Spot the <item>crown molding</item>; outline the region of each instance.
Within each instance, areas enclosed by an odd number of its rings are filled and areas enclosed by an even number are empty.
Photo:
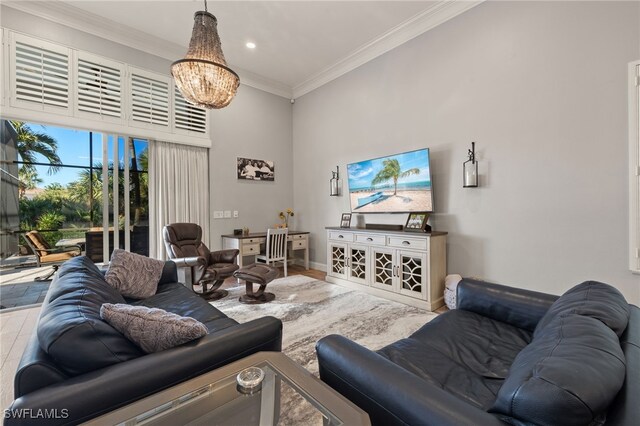
[[[234,71],[236,71],[240,77],[241,85],[245,85],[282,97],[289,100],[293,98],[293,93],[291,87],[285,84],[259,75],[238,67],[233,67]]]
[[[242,84],[289,99],[299,97],[345,74],[412,39],[480,4],[486,0],[442,0],[354,51],[343,59],[319,72],[292,88],[287,85],[245,70],[232,67],[239,74]],[[61,0],[28,1],[12,0],[2,0],[2,5],[112,41],[169,60],[174,60],[183,56],[187,47],[161,39],[138,30],[98,16],[75,7]]]
[[[81,9],[59,0],[31,1],[10,0],[1,2],[3,5],[65,26],[91,34],[110,41],[143,51],[156,56],[171,60],[184,55],[186,51],[186,47],[156,37],[136,29],[99,16]]]
[[[182,57],[186,54],[187,47],[162,39],[128,26],[97,16],[59,0],[33,1],[26,1],[15,0],[11,1],[2,1],[2,5],[81,31],[97,36],[104,39],[172,61]],[[236,67],[231,67],[239,74],[242,84],[286,98],[291,100],[292,94],[291,88],[284,84]]]
[[[293,87],[293,97],[297,98],[314,90],[330,82],[389,51],[482,3],[486,0],[443,0],[395,27],[368,43],[362,46],[344,58],[314,75],[302,83]]]

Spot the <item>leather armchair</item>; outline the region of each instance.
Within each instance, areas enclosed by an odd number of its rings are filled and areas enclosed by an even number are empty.
[[[191,223],[175,223],[166,225],[163,229],[163,238],[168,256],[183,272],[185,285],[190,285],[194,292],[209,300],[216,300],[226,296],[228,292],[219,288],[226,278],[230,277],[240,267],[235,263],[240,250],[232,249],[211,252],[202,241],[202,229],[199,225]],[[193,286],[202,285],[202,292],[197,292]]]

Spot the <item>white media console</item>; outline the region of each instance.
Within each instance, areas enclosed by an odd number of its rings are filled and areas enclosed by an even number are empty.
[[[399,231],[386,231],[366,229],[327,227],[327,281],[333,283],[356,289],[381,297],[432,311],[444,305],[443,295],[446,272],[446,232],[419,233]]]

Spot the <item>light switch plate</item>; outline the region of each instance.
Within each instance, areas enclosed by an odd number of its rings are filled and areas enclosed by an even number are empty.
[[[224,218],[231,218],[231,211],[224,211]]]
[[[223,211],[214,211],[214,219],[219,219],[223,218]]]

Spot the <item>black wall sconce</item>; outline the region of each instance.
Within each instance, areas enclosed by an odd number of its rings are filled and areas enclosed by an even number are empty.
[[[469,159],[463,163],[463,187],[466,188],[478,187],[478,163],[475,158],[475,142],[472,142],[472,148],[468,151],[468,155]]]
[[[332,177],[330,180],[330,196],[339,196],[340,194],[340,189],[339,170],[339,166],[336,166],[336,171],[332,171]]]

